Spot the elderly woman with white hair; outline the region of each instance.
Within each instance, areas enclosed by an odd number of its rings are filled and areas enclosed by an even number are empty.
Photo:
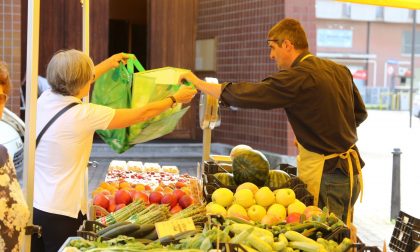
[[[20,251],[25,234],[25,228],[29,219],[29,211],[16,175],[16,171],[13,164],[13,158],[8,153],[6,147],[0,144],[0,251]],[[2,118],[3,110],[10,94],[11,84],[9,73],[5,63],[0,61],[0,119]]]
[[[123,128],[152,118],[172,107],[173,103],[189,103],[194,96],[196,92],[193,88],[183,86],[171,97],[152,103],[140,108],[126,109],[115,109],[90,103],[82,103],[81,99],[88,95],[92,83],[102,74],[112,68],[118,66],[120,61],[126,61],[131,55],[122,53],[114,55],[95,67],[91,59],[81,51],[75,50],[69,50],[56,53],[49,62],[47,69],[47,79],[51,86],[51,90],[47,90],[39,97],[37,107],[37,132],[38,136],[51,119],[65,107],[72,106],[57,118],[44,133],[38,143],[36,151],[34,187],[34,224],[42,226],[42,237],[38,238],[34,236],[32,240],[32,251],[57,251],[69,236],[75,236],[78,228],[82,223],[87,210],[84,187],[85,174],[93,142],[93,137],[96,130]]]

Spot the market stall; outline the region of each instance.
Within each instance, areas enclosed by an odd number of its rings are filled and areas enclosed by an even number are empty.
[[[88,220],[79,229],[79,237],[71,237],[62,247],[63,251],[72,247],[80,250],[105,251],[139,251],[143,250],[160,251],[182,250],[187,251],[206,251],[212,249],[228,251],[348,251],[353,248],[359,251],[377,251],[376,247],[370,248],[361,243],[354,243],[349,238],[349,231],[345,224],[326,209],[320,209],[312,205],[312,195],[306,190],[306,186],[293,172],[293,167],[286,166],[281,169],[272,169],[263,153],[246,146],[239,146],[227,156],[210,158],[211,131],[219,120],[216,100],[203,96],[200,108],[203,112],[200,121],[203,132],[203,161],[196,177],[180,174],[176,166],[167,167],[141,162],[114,161],[110,163],[107,175],[99,187],[90,195],[91,207]],[[35,93],[37,76],[39,20],[39,1],[29,1],[28,36],[28,72],[27,107],[30,111],[26,115],[27,130],[25,134],[25,186],[28,205],[32,210],[35,140],[36,97]],[[84,51],[89,54],[89,1],[85,0],[83,4],[84,8]],[[30,251],[30,234],[26,240],[26,251]],[[419,225],[416,219],[409,218],[413,228]]]

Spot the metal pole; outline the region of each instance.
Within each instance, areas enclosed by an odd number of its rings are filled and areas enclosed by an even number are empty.
[[[411,129],[412,123],[412,111],[413,95],[413,91],[415,72],[414,74],[415,68],[414,69],[415,62],[415,58],[416,50],[415,46],[416,30],[416,15],[417,11],[416,10],[412,10],[413,12],[413,17],[412,36],[412,47],[411,58],[411,77],[410,86],[409,113],[410,118],[409,121],[409,126]]]
[[[90,0],[81,0],[81,2],[83,9],[82,31],[83,35],[82,37],[83,51],[86,55],[90,56],[90,14]],[[88,209],[88,201],[89,195],[88,191],[89,177],[88,178],[89,170],[89,165],[87,170],[86,168],[84,180],[84,192],[83,207],[87,207],[85,208]],[[83,102],[85,103],[89,103],[89,95],[83,97]]]
[[[33,222],[33,202],[34,180],[35,152],[35,144],[37,96],[38,65],[39,53],[39,48],[40,4],[40,0],[28,0],[27,41],[27,51],[26,74],[27,85],[26,88],[26,96],[25,129],[24,156],[24,169],[23,173],[24,183],[24,191],[30,215],[28,226],[31,226]],[[23,251],[31,251],[31,235],[25,235]]]
[[[393,163],[392,182],[391,203],[391,214],[390,219],[396,219],[398,216],[401,207],[400,182],[400,165],[401,155],[402,153],[399,148],[394,148],[393,153],[392,151],[393,157]]]

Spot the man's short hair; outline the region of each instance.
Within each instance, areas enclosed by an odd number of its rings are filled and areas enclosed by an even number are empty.
[[[279,43],[286,39],[290,41],[294,46],[295,49],[302,50],[308,50],[308,44],[306,34],[304,30],[299,21],[289,18],[285,18],[272,27],[269,32],[268,36],[270,40],[275,40]]]
[[[51,59],[47,68],[47,79],[53,92],[63,95],[69,95],[73,96],[77,95],[84,86],[92,79],[94,67],[93,63],[89,56],[82,52],[74,49],[63,51],[57,52]]]

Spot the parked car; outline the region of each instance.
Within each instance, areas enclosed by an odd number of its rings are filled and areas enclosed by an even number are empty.
[[[3,116],[0,121],[0,144],[6,147],[9,153],[13,158],[14,165],[17,173],[18,179],[22,179],[23,167],[23,140],[24,136],[25,126],[24,122],[15,114],[6,108],[4,108]]]
[[[420,91],[416,93],[413,97],[413,109],[412,111],[413,115],[420,118]]]

